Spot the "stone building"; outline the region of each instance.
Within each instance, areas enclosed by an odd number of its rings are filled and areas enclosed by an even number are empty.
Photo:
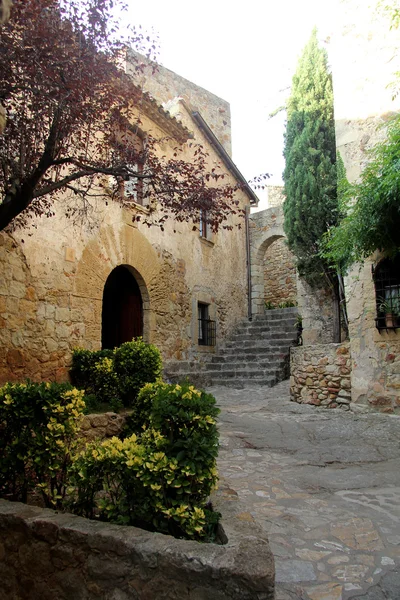
[[[399,262],[389,265],[381,253],[377,252],[361,265],[355,265],[345,279],[345,288],[349,327],[349,342],[341,345],[322,343],[315,346],[304,331],[305,347],[296,349],[292,354],[292,395],[297,400],[325,406],[337,406],[375,409],[387,412],[400,412],[400,328],[395,327],[400,323],[389,324],[381,315],[379,304],[384,296],[393,295],[400,299],[400,273]],[[400,97],[394,98],[390,84],[396,81],[396,71],[400,72],[399,31],[391,27],[390,19],[361,0],[346,0],[337,11],[335,29],[329,44],[328,51],[332,66],[337,147],[343,159],[349,181],[356,182],[370,159],[368,150],[385,138],[385,126],[389,118],[400,110]],[[310,300],[301,309],[306,329],[310,323],[313,328],[317,311]]]
[[[116,345],[133,336],[142,335],[145,341],[154,343],[160,348],[165,362],[187,358],[198,360],[206,353],[213,353],[216,345],[231,332],[236,322],[247,314],[248,294],[246,227],[235,227],[244,218],[231,216],[232,229],[212,234],[204,227],[193,231],[193,223],[178,223],[168,219],[163,231],[134,220],[134,216],[146,214],[147,207],[135,202],[126,207],[105,198],[98,199],[93,222],[76,225],[56,209],[56,217],[36,219],[33,227],[0,234],[0,381],[24,379],[67,379],[72,349],[77,346],[94,349]],[[153,96],[146,95],[140,107],[141,129],[155,137],[170,138],[162,147],[163,154],[171,155],[176,144],[182,145],[189,156],[188,140],[201,143],[208,152],[210,164],[220,164],[225,174],[224,182],[241,185],[237,198],[242,210],[258,201],[232,161],[230,154],[230,111],[228,103],[163,68],[142,84]]]

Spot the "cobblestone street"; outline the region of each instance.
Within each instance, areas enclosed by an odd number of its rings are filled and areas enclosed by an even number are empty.
[[[289,402],[288,381],[271,388],[247,388],[240,390],[218,387],[210,388],[222,410],[220,417],[221,448],[218,461],[221,480],[218,494],[237,503],[236,518],[245,521],[256,521],[268,535],[276,566],[276,600],[345,600],[352,598],[367,600],[400,600],[400,594],[400,434],[400,417],[386,414],[345,412],[338,409],[321,409]]]

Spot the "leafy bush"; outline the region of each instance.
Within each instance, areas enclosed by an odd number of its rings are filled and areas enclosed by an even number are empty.
[[[65,494],[67,469],[71,460],[71,453],[75,446],[77,433],[83,409],[85,405],[82,392],[67,384],[26,382],[13,384],[9,383],[0,388],[0,495],[15,500],[26,501],[29,492],[35,488],[41,490],[46,506],[60,507]]]
[[[112,403],[113,399],[119,397],[118,385],[118,381],[113,368],[113,363],[114,351],[110,350],[92,351],[78,348],[73,350],[72,360],[71,377],[74,384],[79,388],[85,390],[85,394],[95,396],[98,403]]]
[[[113,350],[91,351],[78,348],[73,351],[71,375],[73,381],[76,386],[84,390],[87,395],[95,396],[98,403],[107,403],[115,410],[123,405],[128,406],[133,405],[139,391],[146,382],[155,382],[161,373],[162,365],[160,351],[153,345],[147,344],[141,339],[130,341]]]
[[[140,390],[145,384],[154,382],[161,376],[162,366],[162,362],[161,355],[157,347],[151,344],[146,344],[140,337],[130,342],[126,342],[114,350],[114,369],[118,382],[121,398],[125,406],[132,406]]]
[[[129,523],[171,534],[196,539],[207,539],[219,516],[207,508],[207,499],[217,480],[216,463],[218,448],[218,435],[215,418],[219,411],[216,407],[214,397],[189,385],[170,385],[159,382],[147,385],[141,394],[143,415],[145,415],[145,428],[140,436],[133,434],[123,440],[116,438],[90,444],[74,462],[72,470],[72,483],[77,487],[72,510],[87,517],[95,516],[118,523]]]

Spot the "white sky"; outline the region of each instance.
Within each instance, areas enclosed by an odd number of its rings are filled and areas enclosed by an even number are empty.
[[[268,183],[280,184],[283,167],[282,149],[285,116],[284,112],[268,121],[268,114],[284,103],[299,56],[311,33],[313,26],[317,25],[321,40],[328,35],[332,26],[334,0],[249,0],[235,3],[231,0],[204,0],[200,3],[192,0],[152,0],[147,3],[129,0],[129,18],[134,24],[154,29],[159,35],[161,50],[159,61],[162,65],[228,101],[231,105],[232,123],[233,160],[246,178],[250,179],[261,173],[270,172],[273,176]]]

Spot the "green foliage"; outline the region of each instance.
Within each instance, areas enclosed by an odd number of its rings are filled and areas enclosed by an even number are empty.
[[[72,359],[71,378],[74,384],[79,388],[85,390],[85,394],[95,396],[96,402],[100,403],[105,402],[109,403],[113,398],[118,397],[118,382],[113,367],[114,350],[91,351],[80,348],[73,349]]]
[[[113,522],[139,525],[181,537],[196,539],[208,539],[210,526],[216,521],[216,515],[208,510],[206,504],[209,495],[217,480],[216,463],[218,448],[218,434],[215,419],[218,413],[213,396],[188,385],[170,385],[159,382],[147,385],[142,395],[142,414],[146,416],[145,427],[140,436],[133,434],[122,440],[116,438],[90,444],[76,460],[73,466],[73,483],[77,490],[73,505],[74,511],[90,517],[96,516]]]
[[[29,492],[36,488],[41,490],[46,506],[59,508],[65,495],[67,470],[76,441],[76,436],[84,406],[83,393],[68,384],[26,382],[13,384],[9,383],[0,388],[0,495],[14,500],[26,501]]]
[[[343,196],[344,202],[347,209],[347,214],[338,226],[334,227],[325,237],[325,244],[324,255],[331,264],[341,264],[345,270],[355,262],[362,262],[376,250],[380,250],[390,257],[396,256],[400,250],[400,118],[397,116],[388,126],[387,140],[377,144],[371,152],[371,160],[363,172],[359,183],[352,185],[348,184]]]
[[[145,384],[154,382],[161,376],[162,366],[162,361],[160,353],[157,347],[151,344],[147,344],[140,338],[123,344],[114,350],[114,369],[118,382],[121,398],[125,406],[132,406],[140,390]]]
[[[153,401],[163,386],[167,390],[169,385],[160,381],[156,385],[152,383],[147,384],[142,387],[133,406],[130,414],[126,419],[125,431],[123,432],[124,436],[128,436],[134,433],[141,433],[144,427],[149,427],[150,417],[152,409]]]
[[[279,308],[286,308],[295,307],[296,303],[292,301],[283,301],[279,303],[276,305],[270,301],[266,302],[265,303],[265,309],[268,310],[273,310]]]
[[[265,309],[268,310],[272,310],[276,308],[276,306],[270,301],[266,301],[265,304]]]
[[[333,109],[332,77],[328,71],[327,52],[318,46],[316,31],[315,29],[303,52],[293,79],[292,91],[287,108],[287,124],[284,149],[285,163],[284,177],[286,198],[283,206],[285,218],[284,227],[290,250],[297,256],[297,269],[312,284],[321,281],[321,273],[329,274],[329,267],[320,254],[321,239],[327,230],[338,222],[339,215],[337,188],[335,131]]]
[[[141,387],[148,382],[155,382],[161,373],[162,365],[160,351],[153,345],[147,344],[139,338],[130,342],[125,343],[113,350],[104,350],[95,352],[78,348],[73,351],[71,375],[73,381],[76,386],[84,390],[87,395],[95,397],[95,401],[91,400],[92,405],[107,403],[115,410],[122,406],[132,406]]]

